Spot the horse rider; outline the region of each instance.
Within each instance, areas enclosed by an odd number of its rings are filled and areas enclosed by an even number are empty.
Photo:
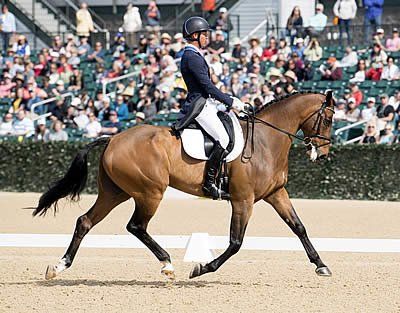
[[[229,109],[233,109],[237,112],[244,111],[245,105],[239,99],[223,93],[212,83],[210,76],[209,67],[201,52],[209,43],[210,28],[208,23],[205,19],[196,16],[188,18],[183,25],[183,36],[189,44],[185,47],[181,62],[181,70],[183,77],[188,89],[188,95],[186,100],[182,107],[176,123],[173,127],[175,131],[181,130],[195,120],[201,126],[205,132],[213,138],[215,143],[213,150],[206,165],[206,170],[205,181],[203,185],[203,191],[205,195],[215,198],[230,199],[230,194],[221,190],[216,186],[215,181],[218,170],[224,158],[227,154],[226,148],[229,143],[229,137],[222,123],[217,115],[216,100],[224,104]]]

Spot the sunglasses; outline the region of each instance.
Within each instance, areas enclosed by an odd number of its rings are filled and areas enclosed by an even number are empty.
[[[375,126],[368,126],[368,128],[375,128]]]

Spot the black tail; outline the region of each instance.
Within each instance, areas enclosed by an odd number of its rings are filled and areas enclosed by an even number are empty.
[[[54,213],[56,213],[58,200],[69,196],[71,200],[79,200],[79,197],[86,184],[88,171],[87,162],[88,152],[94,147],[102,145],[108,145],[110,138],[104,137],[105,138],[100,138],[95,141],[90,143],[78,152],[69,169],[62,179],[54,183],[50,189],[41,196],[38,205],[33,213],[33,216],[46,214],[48,209],[54,204]]]

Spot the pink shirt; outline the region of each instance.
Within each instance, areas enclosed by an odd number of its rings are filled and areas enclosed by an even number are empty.
[[[389,51],[396,51],[400,50],[398,49],[400,42],[400,37],[396,37],[395,39],[391,38],[387,39],[386,44],[386,49]]]

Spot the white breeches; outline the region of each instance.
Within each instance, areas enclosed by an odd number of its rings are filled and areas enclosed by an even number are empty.
[[[229,143],[229,137],[225,129],[225,128],[220,120],[217,115],[218,110],[217,109],[217,105],[214,99],[208,98],[204,107],[200,113],[195,119],[208,134],[217,141],[219,141],[220,145],[225,149]]]

